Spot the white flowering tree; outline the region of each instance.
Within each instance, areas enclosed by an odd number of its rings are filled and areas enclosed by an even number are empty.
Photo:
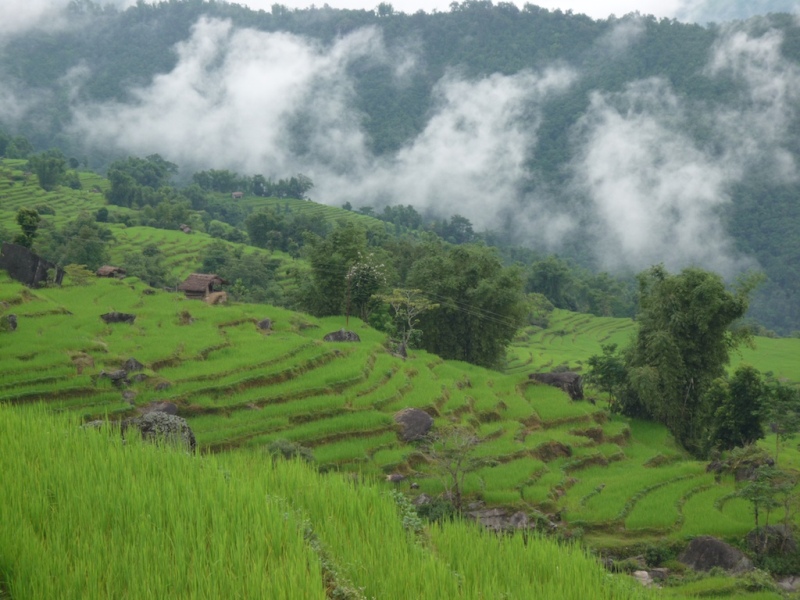
[[[347,273],[347,312],[348,318],[351,311],[367,323],[370,316],[380,301],[376,296],[386,284],[385,265],[377,261],[372,253],[366,255],[359,253],[358,260],[352,264]]]

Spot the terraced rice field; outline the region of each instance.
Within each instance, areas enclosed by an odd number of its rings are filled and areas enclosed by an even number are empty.
[[[299,214],[311,217],[320,217],[324,220],[332,223],[342,219],[360,224],[368,229],[377,227],[382,229],[386,226],[393,227],[393,225],[372,217],[337,207],[305,200],[272,198],[265,198],[250,196],[236,202],[248,209],[256,211],[264,209],[271,209],[281,214]]]
[[[527,373],[537,371],[547,371],[560,367],[580,372],[586,370],[586,361],[593,355],[600,354],[604,345],[615,344],[621,348],[628,344],[635,334],[636,326],[632,319],[598,317],[556,309],[552,312],[549,326],[545,329],[538,327],[529,327],[520,331],[508,351],[506,373]],[[800,384],[800,338],[777,338],[755,337],[753,347],[742,346],[731,354],[731,371],[741,364],[750,364],[766,374],[771,374],[791,383]]]
[[[520,331],[508,351],[507,372],[549,371],[557,367],[568,367],[572,370],[579,371],[583,370],[586,360],[593,355],[601,353],[603,345],[614,344],[624,346],[635,333],[635,325],[632,320],[607,317],[599,317],[556,309],[551,314],[549,327],[545,329],[538,327],[528,327]]]
[[[407,407],[421,408],[434,416],[437,427],[459,422],[475,431],[480,441],[473,454],[481,465],[465,479],[464,492],[470,500],[548,513],[603,545],[683,538],[697,533],[739,536],[752,526],[746,504],[731,500],[733,481],[715,482],[705,471],[705,464],[687,459],[661,426],[609,416],[603,409],[586,402],[574,402],[558,389],[529,382],[525,368],[502,373],[442,359],[420,351],[403,361],[385,351],[383,335],[355,321],[351,325],[361,338],[361,343],[325,343],[321,337],[344,326],[343,318],[317,319],[270,306],[234,304],[214,307],[167,292],[153,292],[135,280],[99,280],[87,288],[67,285],[60,289],[27,290],[0,275],[0,313],[14,312],[19,318],[19,330],[0,337],[0,403],[19,405],[42,401],[55,410],[71,410],[85,418],[129,416],[155,402],[173,402],[193,427],[202,453],[215,453],[235,449],[258,452],[280,438],[310,447],[320,468],[378,476],[400,471],[419,484],[419,493],[440,494],[445,485],[424,460],[417,445],[401,442],[392,416]],[[541,334],[536,349],[543,363],[557,363],[573,346],[587,353],[604,341],[630,334],[624,324],[561,314],[560,327],[573,323],[573,333],[566,335]],[[119,389],[99,373],[117,369],[132,356],[145,365],[143,380]],[[136,314],[135,324],[105,325],[98,315],[113,310]],[[800,466],[800,454],[793,443],[784,444],[780,463]],[[273,320],[273,330],[262,332],[254,324],[267,316]],[[592,325],[586,341],[575,331],[585,323]],[[559,340],[549,359],[544,340]]]

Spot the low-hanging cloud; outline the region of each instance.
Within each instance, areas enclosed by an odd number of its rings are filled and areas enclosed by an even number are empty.
[[[276,176],[302,171],[315,181],[314,196],[325,203],[361,206],[403,203],[444,216],[459,212],[480,227],[495,226],[504,208],[519,200],[518,187],[525,174],[525,162],[534,143],[541,103],[568,87],[575,76],[566,68],[468,80],[452,72],[436,85],[434,107],[422,133],[390,157],[376,158],[370,151],[361,116],[355,109],[355,91],[347,68],[356,60],[390,61],[379,31],[364,28],[325,47],[295,35],[236,29],[227,21],[201,19],[195,26],[191,38],[177,46],[178,64],[171,72],[157,76],[148,87],[133,90],[134,103],[113,103],[79,107],[75,109],[73,130],[93,145],[142,154],[158,152],[189,168],[224,168]],[[408,54],[397,74],[399,86],[410,68],[413,54]]]
[[[798,176],[793,156],[786,148],[791,123],[798,118],[800,103],[800,68],[782,55],[783,34],[773,29],[762,35],[753,35],[748,31],[731,29],[715,45],[707,70],[710,77],[728,76],[741,86],[742,91],[735,105],[715,112],[718,130],[724,137],[729,159],[745,165],[758,163],[762,169],[769,169],[773,176],[785,180],[791,180]]]
[[[200,19],[189,38],[176,46],[178,62],[173,71],[156,76],[148,86],[130,90],[133,102],[75,106],[72,132],[92,145],[142,155],[158,152],[188,169],[223,168],[278,177],[301,171],[315,180],[314,198],[327,204],[381,207],[387,204],[409,204],[424,212],[446,217],[458,212],[480,228],[496,228],[512,222],[517,232],[554,250],[569,235],[593,239],[598,264],[612,270],[640,269],[661,261],[673,270],[694,263],[731,275],[753,263],[735,252],[720,215],[731,199],[732,187],[756,167],[787,181],[798,176],[786,137],[800,105],[800,69],[781,56],[782,37],[777,33],[755,34],[742,27],[725,30],[711,52],[704,75],[709,78],[727,77],[742,90],[738,98],[726,106],[685,100],[663,79],[638,80],[617,93],[592,92],[587,110],[572,130],[571,184],[558,191],[533,186],[528,171],[544,106],[569,89],[580,78],[577,72],[564,66],[472,79],[451,71],[437,84],[427,121],[420,133],[391,155],[374,156],[357,109],[355,84],[349,72],[357,60],[395,65],[378,29],[361,29],[326,46],[292,34],[238,29],[225,20]],[[644,32],[641,21],[631,16],[598,42],[610,57],[628,52]],[[408,50],[395,76],[400,87],[416,67],[414,50]],[[88,74],[78,66],[63,83],[78,86]],[[570,215],[554,206],[576,206],[576,197],[585,202],[585,212]],[[700,124],[702,137],[692,132]]]
[[[572,164],[575,189],[588,200],[596,223],[595,233],[600,261],[607,269],[642,268],[661,261],[673,269],[696,263],[730,275],[753,264],[748,258],[737,255],[723,225],[720,209],[731,201],[732,187],[755,171],[768,174],[776,181],[794,181],[798,176],[795,160],[787,147],[790,124],[797,120],[800,103],[800,69],[781,55],[782,35],[774,30],[757,36],[746,28],[729,28],[724,31],[713,48],[704,74],[710,78],[726,77],[742,91],[728,106],[695,103],[690,106],[664,80],[656,79],[629,84],[623,92],[615,94],[593,93],[589,109],[575,129],[575,156]],[[703,144],[691,136],[691,131],[699,124],[705,129]]]
[[[353,99],[353,92],[345,70],[352,58],[372,56],[378,42],[373,31],[362,31],[341,40],[325,51],[298,37],[284,33],[266,33],[236,29],[227,21],[201,19],[195,26],[191,38],[177,46],[178,64],[171,72],[156,76],[150,86],[131,91],[136,100],[131,104],[112,103],[77,107],[74,116],[74,130],[86,136],[87,143],[99,146],[116,145],[117,149],[138,153],[159,152],[187,166],[209,166],[239,169],[248,172],[285,174],[298,167],[298,157],[292,153],[290,126],[302,127],[311,147],[321,144],[318,155],[333,147],[338,151],[327,153],[329,158],[358,156],[364,153],[364,140],[348,107]],[[301,114],[307,117],[300,123],[292,118]]]
[[[725,189],[732,175],[725,164],[702,150],[682,132],[686,130],[683,111],[679,101],[663,80],[653,79],[632,84],[622,93],[611,95],[593,94],[589,109],[576,130],[581,149],[574,163],[575,186],[590,199],[596,219],[595,235],[598,241],[598,256],[603,266],[608,269],[641,268],[661,262],[671,269],[693,264],[703,264],[726,273],[735,272],[737,265],[716,210],[730,200]]]

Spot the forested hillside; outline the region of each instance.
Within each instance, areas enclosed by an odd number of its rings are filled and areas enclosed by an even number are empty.
[[[784,335],[800,328],[797,228],[800,223],[797,134],[800,93],[800,28],[792,16],[777,14],[734,23],[702,26],[635,15],[596,21],[582,15],[476,0],[454,3],[450,12],[402,14],[385,3],[373,11],[274,8],[259,13],[237,5],[193,0],[138,4],[124,12],[78,0],[45,24],[6,31],[0,42],[0,127],[11,135],[0,140],[0,153],[12,158],[58,146],[67,157],[105,173],[116,159],[159,154],[179,167],[174,182],[190,184],[192,173],[220,168],[271,181],[301,173],[315,184],[309,195],[321,203],[382,212],[386,206],[413,206],[421,215],[444,221],[461,214],[494,243],[521,245],[570,258],[587,268],[627,275],[663,261],[670,270],[693,264],[717,270],[731,280],[745,269],[763,269],[768,278],[752,302],[751,315]],[[27,136],[33,148],[17,148],[17,135]]]

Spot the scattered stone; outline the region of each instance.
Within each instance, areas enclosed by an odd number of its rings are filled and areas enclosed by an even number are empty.
[[[142,373],[136,373],[138,374],[132,376],[130,379],[132,382],[139,383],[149,379],[149,375]]]
[[[150,296],[151,295],[155,295],[156,291],[154,289],[150,288],[147,288],[142,291],[142,294]]]
[[[420,488],[419,484],[415,482],[412,482],[410,485],[410,489],[415,490]]]
[[[776,585],[783,591],[790,593],[794,593],[800,591],[800,576],[791,575],[791,576],[785,577],[779,580]]]
[[[114,386],[120,387],[128,383],[127,376],[127,371],[121,369],[113,371],[108,372],[101,370],[98,376],[101,379],[109,379]]]
[[[421,506],[429,504],[432,502],[432,498],[428,495],[424,493],[422,493],[412,500],[412,504],[416,506]]]
[[[126,313],[116,312],[109,312],[99,316],[106,324],[119,323],[126,323],[133,324],[135,320],[136,315]]]
[[[400,483],[406,479],[405,475],[398,473],[393,473],[386,476],[386,481],[395,484]]]
[[[127,390],[122,393],[122,399],[132,405],[134,404],[134,399],[136,398],[137,394],[135,391],[131,390]]]
[[[430,430],[433,424],[433,418],[425,412],[421,410],[413,408],[407,408],[400,411],[394,415],[394,421],[399,424],[401,429],[400,436],[403,441],[408,442],[420,440],[426,436]]]
[[[633,578],[645,587],[652,587],[654,582],[647,571],[638,570],[633,572]]]
[[[163,381],[158,383],[155,387],[155,391],[163,391],[168,390],[172,386],[171,382],[165,381]]]
[[[584,397],[582,381],[582,377],[577,373],[573,372],[556,372],[554,373],[534,373],[529,375],[529,379],[559,388],[569,395],[572,400],[582,400]]]
[[[259,329],[263,331],[270,331],[272,328],[272,320],[268,318],[265,318],[257,323],[258,330]]]
[[[146,367],[136,359],[131,356],[124,364],[122,368],[129,372],[134,372],[141,371]]]
[[[149,441],[164,442],[181,446],[194,453],[196,449],[196,440],[194,434],[184,418],[162,412],[149,412],[139,417],[124,420],[121,424],[123,435],[128,428],[136,428],[141,432],[142,438]]]
[[[753,563],[744,553],[730,545],[712,536],[701,536],[692,540],[687,548],[678,558],[680,562],[697,571],[708,571],[715,567],[719,567],[734,574],[742,573],[753,569]]]
[[[17,316],[14,314],[9,314],[0,316],[0,332],[14,332],[17,328]]]
[[[333,332],[328,334],[324,336],[323,340],[329,342],[361,342],[360,338],[355,332],[344,330],[346,329],[340,329],[339,331]]]

